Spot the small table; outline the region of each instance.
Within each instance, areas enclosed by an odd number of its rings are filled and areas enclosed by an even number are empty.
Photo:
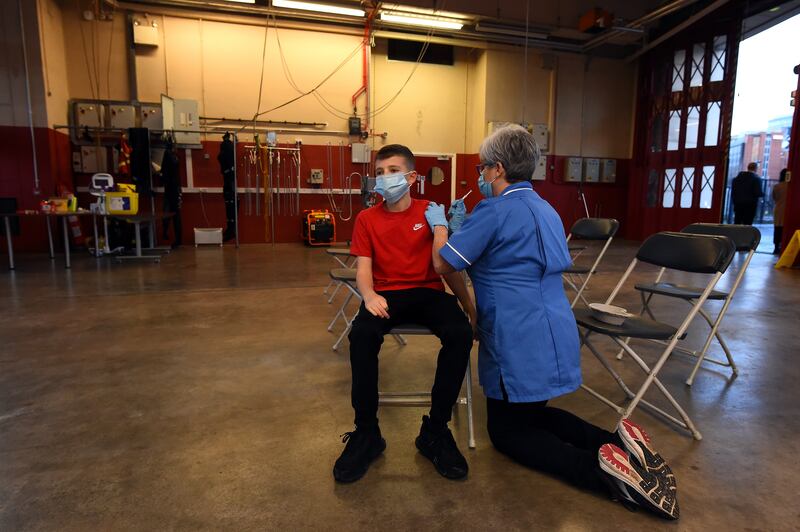
[[[69,243],[68,216],[85,216],[93,214],[89,211],[75,211],[77,212],[56,213],[34,212],[28,212],[6,213],[0,214],[4,220],[5,233],[7,242],[9,259],[9,269],[14,271],[15,267],[11,230],[11,217],[20,217],[41,218],[45,219],[48,232],[49,251],[51,260],[55,259],[53,236],[50,221],[51,218],[61,218],[63,229],[65,260],[65,268],[71,268],[71,261]]]
[[[129,215],[117,215],[113,214],[105,215],[111,218],[115,218],[133,224],[135,227],[136,255],[120,255],[115,258],[119,263],[123,260],[152,260],[159,263],[163,251],[151,246],[150,250],[154,250],[158,253],[149,255],[143,253],[141,242],[140,228],[142,223],[154,224],[157,221],[167,219],[174,216],[174,213],[161,213],[159,214]]]

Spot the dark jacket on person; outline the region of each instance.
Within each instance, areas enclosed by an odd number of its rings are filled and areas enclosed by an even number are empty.
[[[731,191],[732,203],[735,205],[755,205],[763,195],[761,179],[755,173],[748,171],[742,171],[732,180]]]
[[[177,204],[181,195],[181,187],[179,171],[179,161],[176,153],[170,149],[166,149],[162,158],[161,173],[161,181],[163,185],[165,198],[171,203]]]

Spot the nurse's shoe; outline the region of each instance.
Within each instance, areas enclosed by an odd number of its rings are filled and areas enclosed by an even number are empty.
[[[346,444],[345,448],[335,463],[333,470],[333,475],[336,481],[343,483],[353,482],[364,476],[373,460],[382,454],[386,447],[386,442],[381,436],[380,429],[376,427],[372,429],[359,429],[343,434],[342,442]]]
[[[449,428],[445,426],[444,429],[436,430],[431,426],[429,416],[423,416],[423,420],[419,435],[415,441],[416,446],[422,455],[432,461],[437,471],[446,478],[456,480],[465,478],[468,473],[468,466],[466,460],[460,452]]]
[[[662,457],[653,447],[649,436],[643,428],[629,419],[625,417],[619,424],[617,432],[621,439],[627,451],[638,461],[639,465],[643,467],[649,472],[659,477],[668,488],[676,490],[676,481],[675,476],[670,468]]]
[[[604,473],[608,475],[614,486],[613,493],[627,507],[633,503],[666,519],[675,520],[679,519],[679,508],[675,490],[667,488],[658,476],[652,474],[629,458],[628,454],[614,444],[604,444],[598,451],[599,466]]]

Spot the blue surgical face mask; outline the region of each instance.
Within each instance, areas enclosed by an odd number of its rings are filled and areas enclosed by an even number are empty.
[[[397,203],[407,192],[410,186],[407,181],[405,176],[412,172],[386,174],[376,177],[376,182],[374,191],[379,194],[385,199],[387,203],[392,204]]]
[[[493,190],[491,185],[496,179],[496,177],[490,182],[485,181],[483,173],[481,173],[478,179],[478,187],[480,192],[484,197],[489,198],[493,197]]]

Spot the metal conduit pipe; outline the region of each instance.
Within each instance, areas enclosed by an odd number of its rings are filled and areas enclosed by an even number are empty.
[[[28,117],[32,151],[32,160],[34,179],[34,185],[33,194],[38,196],[41,192],[38,168],[37,152],[33,114],[33,106],[30,85],[30,76],[28,62],[27,45],[25,33],[25,27],[22,0],[18,0],[18,4],[20,21],[20,29],[22,44],[22,51],[24,70]]]
[[[698,0],[676,0],[626,24],[624,28],[609,30],[592,39],[583,45],[583,50],[586,51],[593,49],[613,38],[626,32],[626,30],[636,29],[644,25],[655,21],[667,15],[696,2]]]

